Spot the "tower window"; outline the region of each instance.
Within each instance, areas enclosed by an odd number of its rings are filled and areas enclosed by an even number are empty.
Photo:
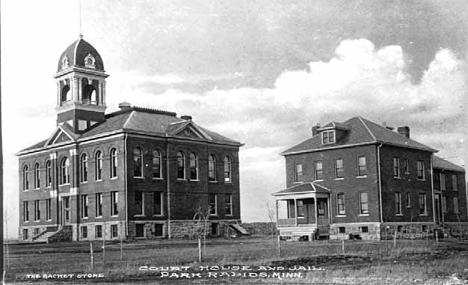
[[[85,65],[86,67],[95,69],[95,58],[90,54],[88,54],[85,59]]]
[[[61,93],[61,100],[62,104],[64,102],[71,101],[72,98],[71,97],[70,87],[67,85],[66,85],[62,88]]]
[[[97,94],[95,87],[92,85],[88,84],[83,87],[83,104],[96,105],[98,104],[97,97],[96,92]]]

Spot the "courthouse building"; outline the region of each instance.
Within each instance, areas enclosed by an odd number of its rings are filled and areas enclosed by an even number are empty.
[[[71,44],[60,56],[55,77],[57,88],[57,125],[52,134],[44,134],[44,140],[19,152],[20,239],[24,241],[45,241],[111,239],[172,237],[188,237],[204,233],[214,236],[224,235],[227,230],[237,230],[240,220],[239,173],[239,148],[242,144],[197,125],[190,116],[178,116],[172,112],[132,106],[128,103],[121,103],[118,111],[106,115],[106,77],[103,61],[98,51],[81,37]]]

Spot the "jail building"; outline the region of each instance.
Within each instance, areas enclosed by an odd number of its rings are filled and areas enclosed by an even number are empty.
[[[81,37],[71,44],[60,56],[55,77],[57,88],[57,125],[52,134],[44,135],[45,139],[19,152],[19,191],[20,215],[19,238],[24,241],[69,241],[105,239],[163,238],[190,237],[205,233],[215,237],[236,230],[240,221],[239,173],[239,149],[243,144],[195,124],[191,116],[178,116],[173,112],[134,106],[128,103],[120,103],[118,111],[106,114],[106,75],[102,58],[95,48]]]
[[[465,171],[462,167],[456,165],[435,155],[437,150],[416,141],[410,138],[410,128],[406,126],[394,128],[378,124],[361,117],[355,117],[343,122],[332,122],[324,126],[313,126],[310,138],[283,152],[286,165],[286,180],[287,188],[273,194],[276,199],[278,214],[277,225],[283,237],[306,236],[311,239],[316,238],[340,239],[345,238],[383,239],[396,233],[403,237],[419,237],[430,234],[439,229],[452,232],[467,226],[467,213]]]

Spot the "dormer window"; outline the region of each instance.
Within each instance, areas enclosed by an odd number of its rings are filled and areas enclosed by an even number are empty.
[[[329,130],[331,131],[323,131],[322,134],[322,144],[336,143],[335,142],[335,131],[333,130]]]
[[[85,59],[85,65],[86,67],[95,69],[95,58],[90,54],[88,54]]]
[[[63,59],[62,57],[61,68],[63,69],[67,68],[69,65],[69,63],[67,55],[64,55]]]

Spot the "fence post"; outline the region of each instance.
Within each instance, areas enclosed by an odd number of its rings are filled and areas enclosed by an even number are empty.
[[[395,230],[394,237],[394,246],[392,247],[396,248],[397,233],[397,230]]]
[[[202,249],[201,238],[199,235],[198,240],[198,251],[199,261],[201,264],[202,260]]]
[[[91,266],[91,270],[93,270],[94,264],[93,248],[93,245],[91,241],[90,246],[90,258]]]
[[[344,236],[342,239],[342,254],[346,253],[345,252],[345,249]]]
[[[436,236],[436,241],[438,244],[439,239],[438,238],[438,231],[436,228],[435,232]]]
[[[104,230],[103,239],[103,246],[102,244],[103,253],[102,258],[103,256],[103,268],[105,264],[105,232]]]

